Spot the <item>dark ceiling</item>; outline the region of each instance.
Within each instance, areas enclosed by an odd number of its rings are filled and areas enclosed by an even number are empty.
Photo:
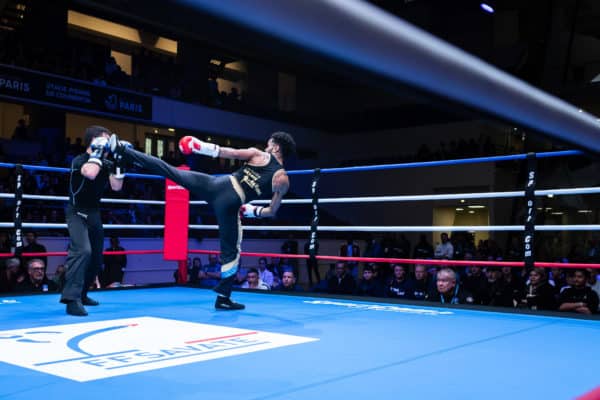
[[[76,0],[74,4],[83,9],[93,10],[96,15],[179,37],[191,37],[203,43],[214,58],[229,60],[241,59],[268,65],[277,70],[294,74],[300,83],[308,81],[326,91],[340,93],[340,104],[328,104],[311,107],[298,101],[297,111],[282,116],[289,121],[338,133],[353,131],[396,128],[482,118],[479,112],[403,85],[377,85],[377,79],[364,71],[352,70],[333,63],[303,49],[293,48],[279,40],[183,6],[174,1],[152,2],[140,0]],[[554,94],[573,93],[573,87],[583,86],[593,71],[593,60],[579,60],[576,50],[581,40],[597,40],[600,36],[600,0],[487,0],[497,11],[492,15],[483,11],[478,0],[369,0],[372,4],[400,17],[530,83]]]

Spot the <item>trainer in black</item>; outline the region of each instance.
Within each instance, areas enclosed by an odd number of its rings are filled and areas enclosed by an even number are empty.
[[[245,306],[242,304],[234,302],[228,297],[221,296],[217,296],[215,303],[215,308],[218,310],[240,310],[245,309]]]

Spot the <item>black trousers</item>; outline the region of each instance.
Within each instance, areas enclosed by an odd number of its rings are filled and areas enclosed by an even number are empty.
[[[242,236],[242,228],[239,213],[239,209],[242,204],[242,199],[233,187],[232,176],[215,177],[210,175],[198,172],[178,169],[155,157],[147,155],[132,149],[125,149],[123,156],[125,161],[141,167],[153,173],[167,178],[184,187],[197,197],[205,201],[214,208],[219,228],[221,259],[221,282],[213,289],[223,296],[229,297],[238,269]]]
[[[70,237],[70,241],[66,264],[65,284],[62,292],[61,301],[65,303],[86,297],[89,288],[101,268],[103,260],[104,231],[102,225],[99,209],[78,209],[68,206],[66,212],[66,218]]]

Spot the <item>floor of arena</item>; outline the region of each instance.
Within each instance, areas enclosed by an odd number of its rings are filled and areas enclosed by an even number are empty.
[[[600,356],[600,324],[596,321],[555,317],[369,302],[353,300],[240,292],[233,293],[235,299],[246,304],[248,309],[238,312],[214,311],[214,294],[209,290],[180,287],[95,292],[92,296],[101,302],[100,307],[87,307],[90,316],[83,319],[66,315],[57,295],[0,297],[0,399],[51,399],[56,398],[117,399],[360,399],[389,396],[408,399],[422,398],[491,399],[522,398],[569,399],[593,390],[599,383],[597,367]]]

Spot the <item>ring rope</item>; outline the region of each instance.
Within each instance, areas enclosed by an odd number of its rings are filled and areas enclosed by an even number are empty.
[[[499,225],[497,226],[319,226],[318,231],[331,232],[430,232],[475,231],[491,232],[500,231],[523,231],[525,227],[518,225]],[[600,224],[580,225],[536,225],[535,230],[540,231],[577,231],[600,230]],[[242,228],[249,231],[310,231],[310,226],[279,226],[247,225]],[[109,224],[104,224],[103,229],[164,229],[164,225]],[[25,222],[21,224],[25,228],[39,228],[43,229],[62,228],[67,228],[67,224],[63,223],[27,223]],[[214,230],[218,229],[218,225],[189,225],[189,229],[206,230]],[[14,223],[10,222],[0,222],[0,228],[10,228],[14,227]]]
[[[496,162],[520,160],[525,160],[528,154],[516,154],[512,155],[492,156],[460,159],[444,160],[390,164],[372,165],[348,167],[328,168],[320,169],[321,173],[330,173],[353,172],[383,170],[425,167],[456,165],[477,163]],[[545,152],[535,153],[537,158],[547,158],[584,155],[583,151],[575,150],[562,150],[564,151]],[[22,164],[24,170],[58,172],[70,172],[70,168],[32,165]],[[165,178],[158,175],[131,173],[125,173],[126,177],[161,179]],[[288,175],[298,175],[311,174],[315,171],[311,169],[309,170],[294,170],[286,171]],[[10,163],[0,162],[0,167],[11,168],[15,168],[17,163]]]
[[[425,201],[467,199],[502,198],[524,197],[525,191],[506,191],[504,192],[493,192],[423,195],[374,196],[334,198],[323,198],[318,200],[320,204],[326,203],[330,204],[343,203],[385,202],[420,201]],[[556,196],[567,195],[590,194],[596,194],[600,193],[600,187],[583,187],[581,188],[553,189],[538,190],[534,191],[536,196],[547,196],[552,195]],[[120,199],[112,198],[102,198],[101,203],[132,204],[165,205],[165,201],[153,200]],[[23,199],[38,200],[61,201],[68,201],[68,196],[33,195],[29,194],[23,194]],[[312,199],[283,199],[282,204],[311,204]],[[205,201],[195,200],[188,202],[192,205],[204,205],[209,204]],[[0,198],[14,198],[15,193],[0,193]],[[253,200],[251,204],[269,204],[271,200]]]
[[[337,256],[317,255],[316,258],[320,260],[335,261],[351,261],[371,263],[390,263],[413,264],[420,264],[446,266],[470,266],[474,265],[504,267],[524,267],[524,261],[495,261],[473,260],[450,260],[428,259],[387,258],[377,257],[355,257]],[[600,268],[600,264],[596,263],[568,263],[546,262],[535,262],[535,267],[562,268]],[[252,252],[241,252],[241,256],[254,257],[272,257],[294,259],[307,259],[311,256],[303,254],[292,254]],[[124,250],[122,251],[104,251],[103,254],[108,255],[127,255],[162,254],[164,250]],[[38,253],[26,252],[21,254],[21,256],[28,257],[58,256],[65,256],[68,254],[65,250],[58,252],[48,252]],[[216,250],[210,250],[188,249],[188,253],[193,254],[221,254]],[[0,253],[0,257],[11,257],[15,255],[14,253]]]

